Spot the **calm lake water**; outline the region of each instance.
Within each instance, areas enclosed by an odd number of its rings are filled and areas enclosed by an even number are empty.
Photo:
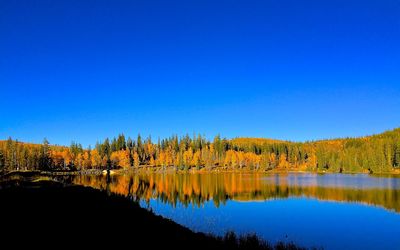
[[[270,242],[283,241],[292,241],[299,245],[309,247],[313,246],[328,249],[400,249],[400,178],[393,176],[350,175],[340,174],[271,174],[249,173],[150,173],[148,174],[114,175],[108,178],[104,176],[78,176],[73,179],[74,183],[106,190],[113,193],[123,194],[131,199],[139,201],[142,207],[150,209],[156,213],[197,231],[222,235],[228,231],[240,233],[254,233]]]

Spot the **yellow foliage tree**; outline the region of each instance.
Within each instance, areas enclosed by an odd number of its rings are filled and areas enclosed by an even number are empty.
[[[127,150],[118,150],[120,151],[116,151],[111,154],[110,159],[112,162],[114,166],[118,166],[126,169],[130,167],[129,151]]]
[[[78,169],[82,169],[83,165],[83,159],[84,161],[83,154],[81,153],[79,153],[76,158],[76,162],[75,162],[77,170]]]
[[[184,152],[183,157],[183,162],[185,166],[190,166],[191,162],[192,162],[193,154],[192,148],[190,148]]]
[[[88,169],[92,167],[91,162],[91,157],[89,156],[91,156],[89,152],[87,151],[86,150],[83,154],[83,167],[84,169]]]
[[[196,151],[193,155],[191,162],[191,164],[189,165],[196,167],[198,167],[202,165],[201,162],[201,153],[200,151]]]
[[[135,151],[133,157],[134,163],[134,167],[137,168],[140,166],[139,157],[138,153],[136,152]]]
[[[151,156],[149,164],[151,165],[149,166],[155,166],[156,164],[156,163],[153,156]]]
[[[102,165],[102,161],[100,156],[97,150],[95,149],[91,151],[91,166],[97,168],[101,167]]]
[[[287,158],[286,154],[282,153],[281,155],[280,153],[278,167],[281,168],[288,168],[290,165],[288,161],[287,162]]]

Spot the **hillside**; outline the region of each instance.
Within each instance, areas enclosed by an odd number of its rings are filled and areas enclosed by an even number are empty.
[[[212,142],[199,135],[192,138],[186,136],[179,138],[175,136],[153,143],[150,137],[143,140],[140,135],[134,140],[130,138],[126,139],[123,134],[111,140],[107,138],[102,143],[97,143],[94,149],[83,149],[80,144],[72,143],[70,147],[52,146],[46,141],[42,144],[21,143],[12,140],[0,141],[0,171],[23,170],[78,170],[96,168],[102,169],[111,168],[137,169],[141,166],[154,167],[158,169],[173,166],[181,170],[195,169],[200,170],[250,170],[259,171],[278,170],[330,172],[373,173],[396,173],[400,171],[400,127],[380,134],[356,138],[344,138],[303,142],[293,142],[261,138],[237,138],[230,140],[216,136]]]

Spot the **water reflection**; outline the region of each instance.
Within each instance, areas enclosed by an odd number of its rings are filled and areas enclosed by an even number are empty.
[[[327,175],[305,174],[279,174],[269,175],[258,173],[141,173],[141,174],[102,176],[75,176],[71,182],[81,185],[88,186],[131,197],[133,199],[149,202],[154,199],[161,201],[174,207],[179,204],[185,207],[192,205],[199,207],[203,206],[207,201],[212,201],[216,208],[230,200],[239,201],[258,201],[276,199],[283,199],[291,197],[305,197],[332,201],[360,203],[377,206],[400,212],[400,178],[384,177],[376,177],[365,175],[337,175],[331,174]]]

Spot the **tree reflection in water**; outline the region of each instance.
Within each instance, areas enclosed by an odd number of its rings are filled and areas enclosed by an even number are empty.
[[[278,174],[268,175],[260,173],[225,173],[147,173],[118,175],[78,176],[73,177],[72,183],[92,187],[123,195],[135,200],[142,200],[149,202],[152,198],[175,206],[179,203],[185,206],[193,205],[200,207],[206,202],[212,200],[217,208],[228,200],[245,201],[259,201],[275,199],[284,199],[290,197],[306,197],[339,202],[354,202],[377,206],[400,212],[400,179],[389,177],[373,177],[366,175],[346,175],[288,174]]]

